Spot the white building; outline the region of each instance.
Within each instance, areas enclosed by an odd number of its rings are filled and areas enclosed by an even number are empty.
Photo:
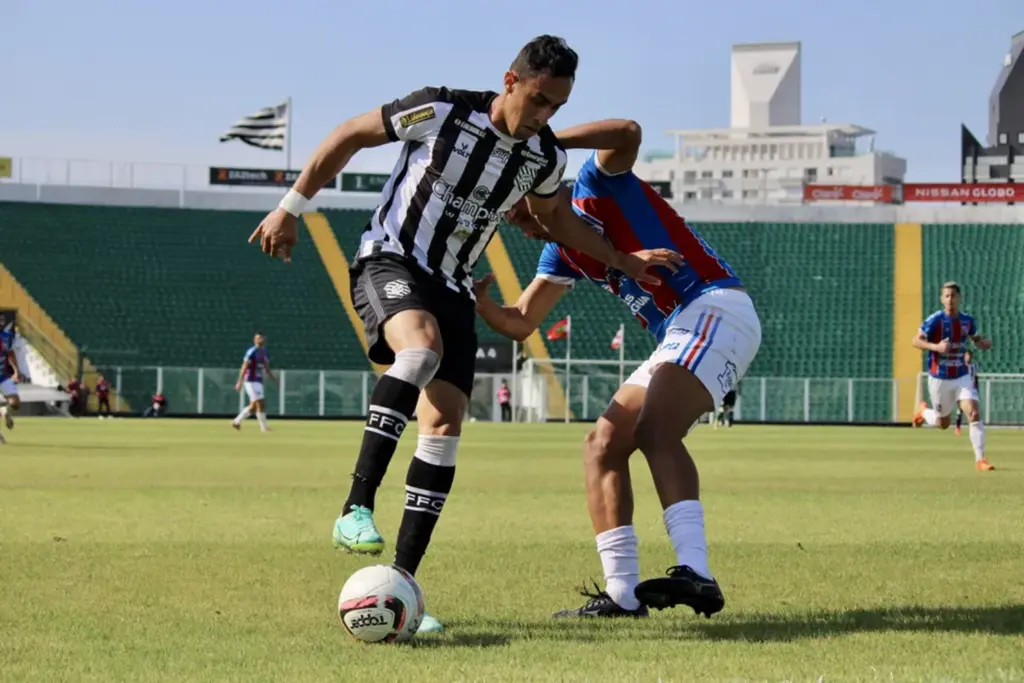
[[[731,119],[730,128],[667,131],[676,138],[676,151],[650,154],[636,164],[636,174],[648,181],[670,181],[676,203],[706,202],[783,204],[803,201],[803,184],[865,185],[902,184],[906,169],[906,160],[887,152],[875,152],[873,130],[847,124],[801,125],[801,48],[799,42],[734,45],[732,50],[731,99]]]

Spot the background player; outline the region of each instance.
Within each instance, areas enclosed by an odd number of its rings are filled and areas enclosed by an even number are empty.
[[[975,393],[978,394],[979,390],[979,383],[976,366],[973,361],[974,356],[972,350],[966,350],[964,354],[964,362],[968,370],[968,373],[971,378]],[[961,428],[964,412],[962,405],[958,405],[958,409],[955,430],[956,435],[961,435]]]
[[[250,401],[240,413],[233,420],[232,425],[236,430],[240,430],[241,423],[255,411],[260,425],[261,431],[265,432],[270,431],[266,418],[263,379],[263,373],[276,384],[277,380],[270,369],[269,358],[265,348],[265,337],[259,332],[254,336],[253,345],[246,351],[235,388],[239,392],[244,387]]]
[[[549,222],[554,237],[643,281],[657,282],[641,259],[614,250],[574,213],[566,197],[559,193],[567,157],[546,122],[569,100],[579,57],[563,40],[546,34],[526,43],[504,75],[501,93],[426,87],[342,124],[320,146],[276,211],[270,213],[250,238],[267,254],[288,258],[297,236],[296,218],[327,180],[335,178],[357,151],[399,141],[405,143],[364,234],[349,273],[353,303],[366,328],[369,359],[390,366],[375,385],[349,494],[334,525],[333,544],[352,552],[380,554],[385,543],[373,520],[375,496],[410,417],[417,415],[417,447],[407,473],[404,510],[396,544],[395,565],[415,575],[453,486],[462,423],[474,382],[477,344],[472,272],[507,210],[525,196],[534,212],[556,218]],[[441,624],[428,613],[421,623],[420,632],[441,630]]]
[[[500,306],[485,297],[490,278],[478,282],[478,311],[491,328],[522,341],[541,324],[561,295],[581,279],[588,279],[628,302],[640,322],[660,343],[652,355],[627,379],[584,442],[587,499],[606,582],[606,590],[583,594],[591,599],[581,608],[559,612],[555,617],[597,617],[646,616],[648,606],[662,608],[684,603],[709,616],[725,607],[723,595],[709,568],[697,469],[682,441],[689,429],[736,385],[751,363],[761,342],[760,321],[735,272],[672,210],[671,206],[632,172],[641,140],[640,127],[633,121],[607,120],[574,127],[556,134],[564,147],[597,149],[578,172],[573,191],[574,209],[619,250],[645,250],[662,265],[663,281],[656,286],[645,285],[563,246],[551,242],[543,249],[536,277],[513,306]],[[632,523],[633,502],[628,459],[638,447],[646,456],[663,509],[663,519],[678,560],[665,577],[639,583],[638,540]],[[534,217],[520,208],[509,218],[521,224],[534,222]]]
[[[988,471],[996,469],[985,458],[985,429],[980,416],[977,391],[964,359],[968,339],[982,351],[992,348],[992,342],[979,334],[974,320],[971,316],[960,311],[961,289],[957,282],[944,283],[941,290],[942,309],[926,318],[912,342],[914,347],[928,352],[928,388],[932,408],[923,403],[911,422],[915,427],[926,426],[946,429],[950,426],[952,409],[957,402],[968,415],[970,439],[975,453],[977,470]]]
[[[14,346],[15,335],[14,330],[9,328],[0,331],[0,414],[4,419],[4,424],[8,430],[14,429],[14,418],[13,413],[20,409],[20,400],[16,383],[20,381],[20,372]],[[4,436],[0,432],[0,444],[5,443]]]
[[[109,418],[111,414],[110,397],[110,382],[101,374],[97,377],[94,390],[97,400],[97,407],[99,418],[102,419],[105,417]]]
[[[714,425],[716,429],[720,426],[725,426],[731,428],[733,421],[733,413],[738,396],[740,383],[737,383],[734,389],[726,393],[722,399],[720,409],[715,417],[715,421]]]

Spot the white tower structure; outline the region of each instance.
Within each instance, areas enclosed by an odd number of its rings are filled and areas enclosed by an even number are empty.
[[[874,131],[851,124],[828,124],[801,125],[801,46],[799,42],[734,44],[731,61],[731,119],[729,128],[667,131],[677,139],[674,152],[650,154],[636,164],[636,172],[643,180],[669,182],[674,200],[682,203],[701,202],[780,204],[802,202],[804,184],[853,185],[902,184],[907,161],[891,153],[874,151]]]

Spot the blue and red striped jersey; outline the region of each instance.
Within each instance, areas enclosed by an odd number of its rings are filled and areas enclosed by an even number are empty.
[[[618,251],[628,253],[649,249],[666,248],[678,252],[686,261],[674,274],[668,268],[658,268],[652,271],[663,279],[659,285],[640,284],[591,257],[552,242],[546,245],[540,258],[537,276],[564,284],[571,284],[580,279],[587,279],[600,285],[624,301],[641,324],[661,342],[666,318],[706,292],[717,289],[741,287],[743,283],[732,269],[674,210],[657,191],[630,171],[612,175],[599,168],[595,152],[581,167],[573,188],[573,205],[575,212],[602,234]]]
[[[932,351],[927,352],[926,368],[930,376],[940,379],[955,379],[970,373],[964,360],[964,356],[970,337],[978,335],[974,319],[970,315],[960,312],[952,317],[940,309],[925,319],[920,329],[930,343],[938,343],[945,339],[950,341],[951,347],[948,353],[942,354]]]
[[[254,345],[248,349],[243,359],[249,362],[245,372],[245,381],[252,382],[263,382],[263,373],[265,366],[269,361],[268,355],[264,349]]]

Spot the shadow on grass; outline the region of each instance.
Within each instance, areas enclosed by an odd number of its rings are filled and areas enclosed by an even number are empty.
[[[627,638],[672,641],[683,639],[719,641],[777,642],[824,638],[846,634],[880,632],[922,632],[981,633],[999,635],[1024,635],[1024,604],[990,607],[900,607],[838,611],[823,611],[778,615],[720,614],[707,621],[679,607],[670,619],[627,619],[572,621],[568,620],[526,621],[477,620],[450,623],[448,633],[441,637],[417,639],[418,646],[485,646],[504,645],[513,640],[567,640],[581,642],[602,642]]]

